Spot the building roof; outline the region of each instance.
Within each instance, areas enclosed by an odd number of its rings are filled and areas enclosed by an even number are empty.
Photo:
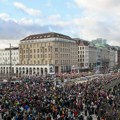
[[[61,34],[53,32],[48,32],[50,33],[37,34],[32,35],[28,36],[20,41],[23,41],[35,39],[39,39],[48,38],[62,38],[71,40],[75,40],[70,37],[66,35]]]
[[[86,46],[90,45],[90,42],[82,39],[77,38],[73,38],[75,39],[77,44],[82,46]]]

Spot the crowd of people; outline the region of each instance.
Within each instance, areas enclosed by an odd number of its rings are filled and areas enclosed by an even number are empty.
[[[69,81],[64,84],[60,86],[58,86],[52,81],[45,80],[42,78],[38,78],[36,79],[34,78],[26,80],[22,80],[21,82],[13,84],[7,83],[0,90],[0,109],[1,119],[6,120],[120,120],[120,83],[108,90],[104,89],[106,86],[118,79],[120,79],[120,73],[104,76],[100,76],[97,78],[93,80],[87,80],[86,82],[82,83],[75,84],[74,82],[70,83]]]

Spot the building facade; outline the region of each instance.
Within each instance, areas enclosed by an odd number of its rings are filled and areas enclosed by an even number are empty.
[[[107,40],[100,38],[97,39],[92,41],[93,45],[94,43],[95,45],[96,46],[98,50],[98,54],[99,58],[100,58],[98,62],[101,68],[102,67],[105,71],[105,69],[110,68],[114,68],[116,65],[116,56],[117,52],[116,54],[116,49],[113,47],[107,44]]]
[[[99,70],[103,71],[109,68],[113,68],[116,66],[120,66],[120,50],[117,46],[117,51],[112,47],[106,44],[106,40],[100,38],[91,42],[86,41],[81,39],[74,39],[68,36],[62,34],[51,32],[49,33],[48,33],[33,35],[28,36],[21,40],[18,47],[2,49],[0,51],[0,76],[7,76],[5,75],[12,76],[19,76],[17,77],[29,75],[27,76],[40,75],[45,75],[49,74],[58,73],[70,72],[73,70],[79,69],[79,71],[92,70]],[[11,52],[11,57],[10,55]]]
[[[117,50],[115,48],[110,46],[108,49],[109,49],[109,68],[113,68],[116,67],[116,64],[117,60],[116,62],[117,52],[116,54]]]
[[[6,49],[1,49],[0,52],[0,65],[6,65],[10,64],[10,48],[4,48]],[[19,62],[19,48],[17,47],[13,47],[15,48],[11,48],[11,59],[12,57],[11,61],[12,65],[18,64]]]
[[[64,72],[68,72],[71,71],[72,67],[72,66],[77,65],[77,56],[78,58],[77,51],[77,46],[75,41],[71,37],[64,35],[56,33],[50,32],[52,33],[47,33],[35,35],[31,35],[27,37],[20,41],[19,47],[19,51],[20,63],[22,65],[29,65],[27,66],[34,65],[38,66],[42,65],[46,66],[50,66],[52,65],[54,69],[52,70],[56,73]],[[45,72],[46,74],[48,73],[48,69],[47,68]],[[42,70],[38,71],[42,74],[43,73]]]
[[[96,59],[97,51],[96,47],[92,44],[90,44],[90,42],[83,40],[79,40],[78,38],[77,42],[78,48],[78,66],[80,70],[83,70],[87,69],[85,70],[90,69],[94,69],[92,68],[96,67],[96,61],[97,57]]]
[[[16,65],[19,64],[19,48],[17,47],[12,47],[14,48],[9,48],[1,49],[0,52],[0,76],[2,77],[7,75],[8,78],[9,75],[11,70],[11,74],[12,72],[14,75],[14,70]]]

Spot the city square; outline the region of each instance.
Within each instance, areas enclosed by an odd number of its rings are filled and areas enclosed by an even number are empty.
[[[120,2],[112,0],[65,0],[40,0],[26,0],[16,1],[0,0],[0,120],[120,120],[120,34],[119,36],[120,30],[120,13],[119,15],[120,7]]]

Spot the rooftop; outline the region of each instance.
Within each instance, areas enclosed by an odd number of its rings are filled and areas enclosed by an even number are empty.
[[[62,38],[71,40],[75,40],[70,37],[66,35],[61,34],[53,32],[48,32],[50,33],[37,34],[28,36],[20,41],[23,41],[35,39],[39,39],[48,38]]]

